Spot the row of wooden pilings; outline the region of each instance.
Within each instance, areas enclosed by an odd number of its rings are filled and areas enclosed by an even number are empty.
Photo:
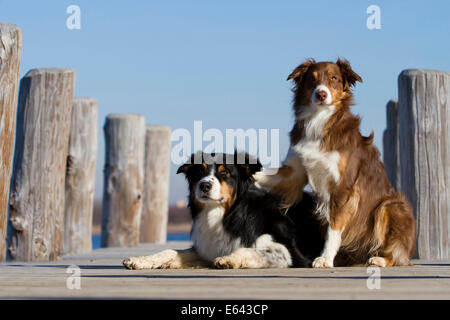
[[[416,257],[423,259],[450,259],[450,72],[416,69],[410,69],[402,71],[398,78],[398,100],[390,100],[386,107],[387,126],[383,138],[383,159],[388,177],[392,185],[406,195],[413,206],[417,224],[417,236]]]
[[[16,25],[0,23],[0,78],[0,244],[0,261],[5,260],[8,251],[11,260],[22,261],[55,260],[64,254],[85,253],[92,249],[92,222],[97,145],[98,102],[92,98],[74,98],[75,81],[76,75],[74,70],[65,68],[32,69],[21,80],[19,89],[19,70],[22,42],[22,32]],[[166,242],[170,156],[170,128],[163,126],[148,126],[143,115],[119,114],[109,114],[106,119],[104,128],[106,149],[102,214],[102,246],[135,246],[142,242]]]

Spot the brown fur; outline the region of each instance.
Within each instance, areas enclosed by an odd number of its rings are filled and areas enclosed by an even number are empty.
[[[351,87],[358,81],[363,81],[352,69],[348,61],[339,59],[336,63],[328,62],[317,62],[310,58],[294,70],[288,78],[295,81],[294,98],[294,111],[296,116],[301,115],[302,109],[312,104],[312,92],[320,84],[326,85],[332,94],[335,111],[323,128],[321,144],[321,152],[338,152],[340,157],[338,167],[340,178],[338,183],[329,183],[330,204],[329,209],[329,224],[332,230],[342,230],[340,250],[335,260],[335,265],[346,265],[369,262],[377,265],[384,260],[386,266],[401,265],[409,265],[415,248],[416,227],[412,207],[404,196],[394,190],[387,179],[383,163],[379,159],[379,152],[373,144],[373,133],[367,137],[361,135],[359,130],[360,118],[352,114],[349,107],[353,102]],[[292,204],[292,195],[300,194],[306,182],[287,176],[285,172],[296,172],[292,166],[301,166],[301,161],[288,160],[275,176],[256,177],[258,182],[282,195],[287,195],[287,206]],[[303,137],[305,124],[301,121],[297,121],[290,133],[291,145],[295,145]],[[371,259],[377,256],[384,259]]]

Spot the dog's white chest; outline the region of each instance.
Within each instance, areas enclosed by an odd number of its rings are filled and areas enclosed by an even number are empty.
[[[197,253],[204,259],[211,262],[218,257],[231,254],[235,250],[241,247],[241,243],[240,238],[232,237],[223,227],[224,207],[219,207],[211,208],[207,206],[197,216],[193,224],[192,233],[192,240]]]
[[[302,115],[305,125],[305,135],[296,145],[292,146],[287,157],[298,156],[301,158],[303,166],[308,177],[308,181],[311,187],[318,196],[320,201],[318,209],[323,216],[328,219],[328,205],[330,197],[329,190],[330,182],[337,184],[340,178],[338,167],[340,158],[339,153],[335,151],[331,152],[325,152],[321,150],[322,131],[325,125],[335,110],[334,105],[326,108],[309,110]]]

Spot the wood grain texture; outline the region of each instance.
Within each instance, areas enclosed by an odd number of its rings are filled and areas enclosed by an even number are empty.
[[[72,105],[71,125],[67,161],[65,187],[65,211],[63,251],[66,254],[87,253],[92,250],[92,225],[94,198],[95,174],[98,144],[97,143],[98,101],[92,98],[74,98]]]
[[[15,131],[16,115],[19,80],[19,72],[22,44],[22,33],[21,29],[14,25],[0,22],[0,261],[4,261],[6,257],[6,235],[7,227],[8,205],[12,168],[13,150]]]
[[[400,186],[400,162],[399,158],[398,115],[398,100],[390,100],[386,106],[386,129],[383,135],[383,160],[388,178],[394,188],[399,192]]]
[[[0,264],[0,299],[157,299],[218,299],[227,300],[284,299],[288,300],[297,299],[351,299],[379,300],[394,299],[450,299],[450,260],[438,261],[412,260],[413,266],[381,268],[381,280],[379,289],[373,289],[377,279],[372,266],[371,272],[366,266],[329,268],[229,269],[225,270],[205,269],[168,269],[126,270],[120,263],[123,259],[133,256],[151,255],[166,249],[182,250],[192,246],[192,242],[169,242],[165,244],[141,244],[135,248],[105,248],[94,250],[91,254],[65,255],[63,261],[51,262],[10,263]],[[80,290],[68,290],[66,284],[72,274],[67,272],[70,265],[80,266],[81,275]],[[164,312],[164,319],[184,319],[180,313],[180,309]],[[265,319],[265,316],[236,317],[232,316],[228,319]],[[208,319],[200,316],[185,319]],[[272,315],[276,315],[275,309],[269,309]],[[212,318],[221,319],[220,315]]]
[[[10,222],[12,229],[12,233],[9,251],[12,259],[21,261],[50,260],[58,259],[62,253],[64,218],[64,194],[66,161],[68,148],[70,128],[70,119],[75,83],[75,71],[70,69],[58,69],[34,69],[28,72],[21,81],[20,85],[14,161],[13,181],[10,199]]]
[[[137,246],[139,242],[139,233],[143,199],[144,183],[145,124],[145,119],[142,115],[112,114],[107,116],[104,128],[105,140],[104,191],[102,213],[102,247],[110,247]]]
[[[146,130],[145,165],[144,202],[141,221],[140,234],[140,242],[157,243],[165,243],[167,236],[168,208],[170,165],[171,129],[166,126],[153,126],[147,125]]]
[[[450,73],[442,71],[420,70],[405,70],[398,77],[399,101],[398,110],[400,119],[399,126],[400,157],[401,171],[401,188],[413,205],[418,226],[417,252],[419,257],[425,259],[448,259],[450,255],[450,116]]]

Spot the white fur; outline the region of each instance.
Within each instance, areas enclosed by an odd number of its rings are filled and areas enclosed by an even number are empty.
[[[208,261],[213,262],[215,258],[231,254],[233,251],[243,246],[240,239],[233,237],[225,230],[224,230],[222,222],[225,210],[221,205],[207,204],[203,210],[197,215],[193,224],[192,233],[192,240],[199,256]]]
[[[336,255],[339,249],[341,244],[341,240],[342,230],[334,230],[329,227],[328,228],[324,248],[320,257],[315,259],[320,261],[320,258],[323,258],[329,267],[333,267],[333,262]],[[321,267],[316,265],[313,263],[313,267]]]
[[[220,194],[220,188],[221,186],[219,181],[215,175],[215,171],[212,169],[210,173],[206,176],[202,178],[199,182],[196,187],[195,194],[196,197],[199,202],[205,202],[203,203],[220,201],[222,200]],[[200,184],[204,182],[210,182],[212,186],[210,191],[208,193],[208,197],[211,199],[203,199],[202,197],[203,193],[200,189]]]
[[[309,184],[319,198],[318,213],[322,218],[329,220],[329,203],[330,199],[329,188],[329,182],[338,183],[340,178],[338,167],[340,158],[339,153],[335,151],[331,152],[325,152],[321,151],[322,132],[325,125],[335,111],[335,105],[326,106],[313,104],[309,106],[305,106],[298,119],[299,121],[303,120],[305,124],[305,135],[297,144],[291,147],[288,153],[288,157],[298,156],[302,159],[302,163],[307,175]]]
[[[257,238],[252,248],[240,248],[229,255],[216,258],[214,263],[216,267],[221,268],[287,268],[292,265],[292,260],[288,249],[283,245],[273,241],[272,235],[264,234]]]

